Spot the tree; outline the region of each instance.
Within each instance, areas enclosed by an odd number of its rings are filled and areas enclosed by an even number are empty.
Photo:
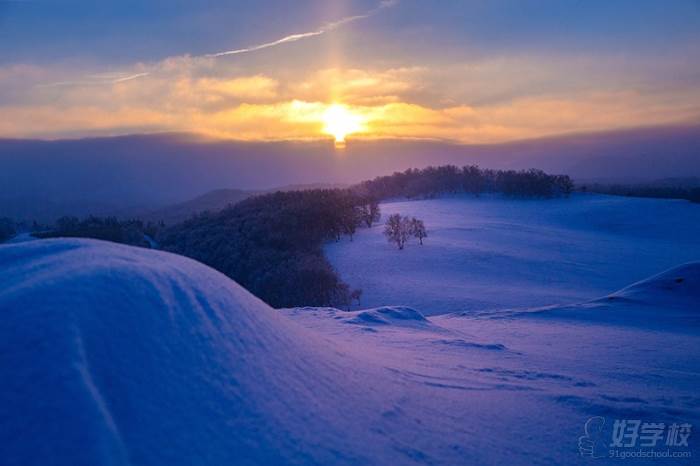
[[[414,216],[410,221],[410,233],[415,237],[419,239],[419,244],[423,246],[423,238],[426,238],[428,235],[424,224],[422,220],[416,219]]]
[[[696,203],[700,203],[700,187],[688,190],[688,199],[692,202]]]
[[[364,219],[360,218],[361,208],[372,196],[343,189],[316,189],[312,190],[277,192],[252,197],[221,211],[202,214],[158,232],[156,240],[162,249],[191,257],[222,272],[274,307],[329,306],[346,309],[350,306],[352,289],[344,283],[322,253],[322,245],[365,225]]]
[[[575,187],[573,182],[568,175],[556,175],[555,178],[555,183],[558,189],[558,193],[567,197],[571,194]]]
[[[341,228],[343,233],[349,235],[351,241],[352,241],[358,225],[362,222],[362,211],[356,207],[352,206],[344,209],[343,213],[340,217],[340,222]]]
[[[351,292],[349,296],[351,300],[356,301],[357,301],[357,305],[360,306],[360,301],[362,294],[362,290],[360,289],[356,289]]]
[[[379,206],[377,200],[369,200],[361,206],[361,218],[367,227],[367,228],[371,228],[372,224],[380,219],[381,215]]]
[[[462,169],[462,187],[465,192],[470,193],[478,197],[484,189],[485,180],[485,176],[477,166],[464,166]]]
[[[410,235],[410,222],[407,217],[403,217],[399,214],[392,214],[386,221],[384,233],[390,243],[395,243],[400,251],[402,250]]]
[[[16,232],[15,226],[13,221],[8,218],[0,218],[0,243],[14,236]]]
[[[56,229],[62,232],[72,232],[78,229],[80,221],[77,217],[71,216],[65,216],[60,218],[56,222]]]

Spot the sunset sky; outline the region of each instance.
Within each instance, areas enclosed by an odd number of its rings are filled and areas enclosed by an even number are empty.
[[[700,121],[700,4],[697,0],[647,1],[501,0],[213,1],[172,0],[101,2],[82,0],[0,0],[0,137],[57,138],[170,131],[202,133],[210,137],[252,140],[271,140],[333,138],[428,138],[470,143],[489,143],[564,133]]]

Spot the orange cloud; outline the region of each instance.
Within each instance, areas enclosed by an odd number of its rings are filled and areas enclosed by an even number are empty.
[[[308,78],[297,84],[291,84],[289,91],[295,98],[311,100],[334,100],[356,105],[376,105],[400,101],[402,95],[421,87],[417,77],[424,69],[417,67],[382,70],[341,69],[336,68],[321,70],[314,73]]]
[[[679,86],[663,89],[639,86],[627,88],[615,87],[592,89],[573,79],[563,87],[548,89],[557,74],[553,69],[540,69],[534,64],[497,60],[469,65],[456,65],[436,71],[421,67],[404,67],[383,69],[329,68],[295,76],[288,72],[243,74],[238,69],[216,68],[210,59],[180,57],[165,60],[147,75],[134,79],[111,79],[100,85],[35,86],[21,105],[14,99],[0,105],[0,137],[56,137],[79,134],[119,134],[142,131],[194,131],[218,137],[258,140],[323,138],[324,114],[333,103],[341,103],[362,121],[361,129],[349,137],[378,138],[435,138],[467,143],[487,143],[581,131],[603,130],[636,126],[696,121],[700,115],[700,89]],[[30,67],[0,69],[0,79],[5,89],[19,89],[28,76],[45,76],[47,71]],[[140,67],[136,67],[121,77],[137,75]],[[537,92],[518,90],[531,85]]]
[[[253,101],[273,99],[277,96],[277,90],[279,83],[275,80],[263,75],[257,75],[230,79],[223,79],[203,78],[195,81],[192,85],[196,92],[202,94],[218,94],[222,96],[235,98],[244,100]]]

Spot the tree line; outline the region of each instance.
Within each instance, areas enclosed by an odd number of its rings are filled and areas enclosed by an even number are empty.
[[[540,197],[545,198],[570,195],[574,188],[574,183],[568,175],[551,175],[536,169],[518,171],[512,170],[499,170],[483,169],[473,165],[461,167],[446,165],[435,167],[431,166],[423,169],[410,169],[363,182],[353,188],[358,191],[378,199],[385,199],[401,197],[411,198],[422,197],[430,198],[446,194],[463,193],[470,193],[477,196],[483,193],[501,193],[507,196],[520,197]]]
[[[37,231],[32,233],[36,238],[78,237],[98,239],[148,248],[153,245],[149,238],[154,238],[163,224],[145,223],[139,219],[120,220],[115,217],[103,217],[89,216],[82,219],[72,216],[65,216],[58,219],[53,227],[48,228],[43,231]]]
[[[15,224],[11,219],[4,217],[0,218],[0,243],[1,243],[15,236],[16,232],[16,228]]]
[[[0,217],[0,244],[23,232],[35,232],[48,229],[49,228],[34,221],[31,222],[27,221],[15,221],[8,217]]]
[[[337,241],[346,234],[351,240],[358,228],[369,227],[380,218],[379,204],[376,200],[350,190],[332,189],[278,192],[246,199],[218,213],[205,213],[167,229],[158,237],[162,249],[194,258],[222,272],[274,307],[309,306],[347,306],[351,300],[359,300],[362,291],[349,289],[323,255],[322,246],[325,241]]]
[[[590,192],[602,194],[631,197],[670,199],[684,199],[694,203],[700,203],[700,187],[666,186],[642,185],[606,184],[600,184],[595,183],[582,186],[579,188],[583,192]]]

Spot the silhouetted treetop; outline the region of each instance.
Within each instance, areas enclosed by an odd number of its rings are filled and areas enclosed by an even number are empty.
[[[307,305],[312,306],[345,306],[359,295],[342,282],[321,252],[324,241],[337,241],[344,235],[352,237],[359,227],[371,225],[380,216],[376,200],[349,190],[331,189],[279,192],[249,198],[218,213],[201,215],[166,230],[158,239],[164,249],[191,257],[211,266],[224,273],[272,306],[279,307]]]
[[[469,193],[476,195],[483,193],[501,193],[508,196],[529,197],[544,197],[567,196],[574,190],[574,184],[568,175],[551,175],[539,170],[534,169],[519,171],[482,169],[476,166],[459,167],[450,165],[419,169],[409,169],[403,172],[397,172],[391,175],[379,177],[356,185],[353,190],[377,199],[426,197],[430,198],[444,194]]]

